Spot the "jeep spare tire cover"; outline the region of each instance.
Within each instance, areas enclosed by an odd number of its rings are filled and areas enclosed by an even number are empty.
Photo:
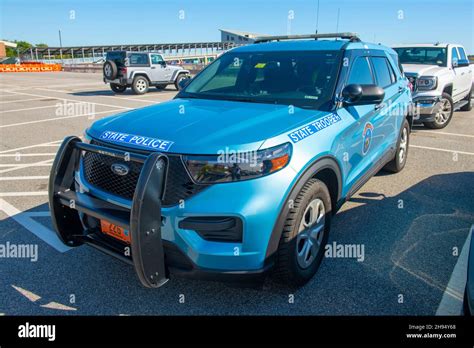
[[[104,76],[108,79],[111,80],[115,79],[117,76],[118,70],[117,66],[115,62],[111,60],[107,60],[104,64],[103,69]]]

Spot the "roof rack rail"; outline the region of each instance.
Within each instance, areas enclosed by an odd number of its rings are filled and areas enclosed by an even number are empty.
[[[347,32],[343,32],[341,33],[333,33],[315,34],[293,35],[270,36],[266,36],[256,37],[254,43],[260,43],[272,41],[290,40],[309,39],[313,39],[317,40],[323,38],[336,38],[347,39],[351,41],[361,41],[357,33]]]

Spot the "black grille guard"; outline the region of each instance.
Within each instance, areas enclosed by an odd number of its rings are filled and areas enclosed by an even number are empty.
[[[168,160],[166,156],[160,153],[152,153],[147,156],[85,143],[75,136],[65,138],[57,154],[52,167],[49,182],[49,202],[53,226],[58,236],[62,242],[69,246],[78,246],[85,243],[94,247],[108,254],[133,264],[140,281],[145,287],[155,288],[164,285],[167,281],[163,245],[161,237],[161,207],[168,164]],[[132,201],[132,208],[128,209],[75,190],[75,173],[78,168],[81,155],[83,151],[97,153],[117,158],[123,160],[144,163]],[[80,216],[80,212],[96,218],[105,220],[129,230],[130,236],[131,260],[93,236],[95,235],[83,227]]]

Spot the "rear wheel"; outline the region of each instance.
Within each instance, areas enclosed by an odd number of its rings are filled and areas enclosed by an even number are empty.
[[[310,179],[301,190],[293,203],[293,207],[289,211],[284,226],[277,254],[277,260],[275,272],[276,277],[291,286],[300,286],[304,284],[312,278],[318,269],[324,254],[330,228],[331,216],[331,201],[328,189],[322,181],[315,179]]]
[[[448,125],[452,118],[454,109],[454,104],[452,99],[450,95],[446,93],[442,94],[440,110],[435,114],[435,120],[432,122],[424,122],[424,125],[429,128],[436,129],[440,129],[444,128]]]
[[[114,84],[110,84],[111,89],[116,93],[123,93],[127,88],[127,86],[125,86]]]
[[[472,109],[471,99],[472,97],[472,87],[469,93],[463,100],[467,101],[467,104],[460,108],[461,111],[471,111]]]
[[[405,118],[404,123],[397,142],[397,151],[395,156],[393,160],[385,165],[384,169],[388,171],[393,173],[397,173],[401,171],[405,166],[408,153],[410,128],[408,121]]]
[[[139,94],[146,94],[149,88],[149,84],[148,80],[144,77],[142,76],[138,76],[133,80],[132,87],[134,93]]]

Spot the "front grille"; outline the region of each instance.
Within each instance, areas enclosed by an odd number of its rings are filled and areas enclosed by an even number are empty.
[[[82,161],[83,173],[87,182],[97,188],[111,194],[130,200],[132,200],[138,180],[143,164],[131,161],[125,162],[110,156],[90,152],[86,152],[83,157]],[[163,200],[163,206],[170,206],[179,204],[181,200],[187,199],[206,188],[208,185],[198,185],[194,184],[189,176],[179,155],[167,155],[169,161],[168,168],[167,178]],[[129,169],[128,174],[121,176],[114,173],[110,167],[114,164],[119,164],[126,165]],[[125,149],[108,144],[92,140],[91,144],[121,149]],[[145,153],[141,151],[134,151],[138,153]]]

